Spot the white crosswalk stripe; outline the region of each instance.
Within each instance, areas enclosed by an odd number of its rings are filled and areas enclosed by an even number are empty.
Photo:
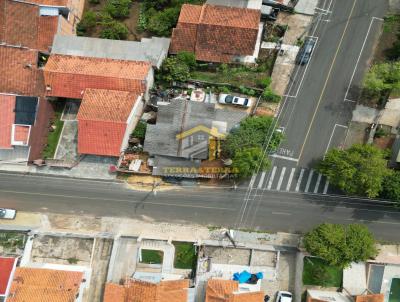
[[[286,188],[286,191],[289,191],[290,189],[290,188],[293,178],[296,168],[292,168],[289,178]]]
[[[250,181],[251,188],[260,189],[282,191],[291,192],[289,191],[310,193],[311,192],[317,194],[327,194],[329,187],[329,181],[323,176],[312,169],[310,169],[291,167],[274,166],[270,172],[265,171],[253,176]]]
[[[267,188],[267,190],[270,190],[272,186],[272,184],[277,168],[278,167],[274,166],[270,177],[269,180]]]

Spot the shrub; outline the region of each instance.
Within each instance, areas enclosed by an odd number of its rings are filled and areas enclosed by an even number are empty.
[[[95,12],[91,11],[87,11],[83,16],[81,20],[77,25],[77,35],[80,36],[84,35],[87,31],[95,27],[97,23],[97,15]]]
[[[100,34],[100,38],[118,40],[125,40],[127,37],[129,32],[127,27],[123,23],[116,21],[113,21],[109,22],[103,23],[103,27]]]
[[[196,61],[195,54],[191,52],[186,51],[182,51],[177,54],[177,59],[188,66],[190,70],[194,70],[196,67]]]
[[[188,65],[181,61],[176,57],[170,57],[166,59],[165,59],[160,69],[160,71],[157,75],[157,78],[166,82],[179,81],[183,82],[187,80],[190,76],[190,70]]]
[[[266,88],[270,86],[272,80],[271,77],[266,77],[268,78],[264,78],[257,81],[257,85],[261,88]]]
[[[89,3],[92,4],[99,4],[100,2],[100,0],[89,0]]]
[[[154,14],[149,17],[147,25],[147,29],[154,34],[160,36],[170,36],[172,29],[176,24],[179,16],[180,8],[178,7],[171,7],[158,12]]]
[[[139,121],[134,130],[132,133],[132,137],[138,138],[142,140],[145,138],[146,131],[147,127],[147,124],[145,122],[141,121]]]
[[[261,96],[261,99],[268,102],[278,103],[280,101],[281,97],[273,92],[268,86],[267,88],[265,88]]]
[[[108,0],[104,8],[104,10],[114,18],[118,18],[120,19],[125,18],[129,16],[131,4],[131,0]]]

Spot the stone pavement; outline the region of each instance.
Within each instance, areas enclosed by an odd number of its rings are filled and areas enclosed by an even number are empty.
[[[295,12],[301,14],[310,15],[314,15],[315,11],[315,7],[316,8],[319,1],[320,0],[298,0],[298,1],[295,7]]]

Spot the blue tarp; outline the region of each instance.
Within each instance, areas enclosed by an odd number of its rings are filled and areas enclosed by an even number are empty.
[[[233,278],[234,281],[238,281],[240,283],[238,284],[246,283],[249,281],[252,275],[252,274],[246,271],[242,271],[241,273],[234,273]],[[254,275],[258,278],[256,279],[263,279],[263,274],[262,272],[258,272],[258,273]]]

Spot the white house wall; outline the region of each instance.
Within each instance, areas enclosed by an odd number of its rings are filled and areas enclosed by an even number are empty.
[[[121,151],[125,150],[128,145],[130,135],[135,128],[142,115],[144,107],[144,102],[142,96],[139,96],[135,103],[127,120],[127,126],[126,128],[124,137],[122,142],[120,151]]]

